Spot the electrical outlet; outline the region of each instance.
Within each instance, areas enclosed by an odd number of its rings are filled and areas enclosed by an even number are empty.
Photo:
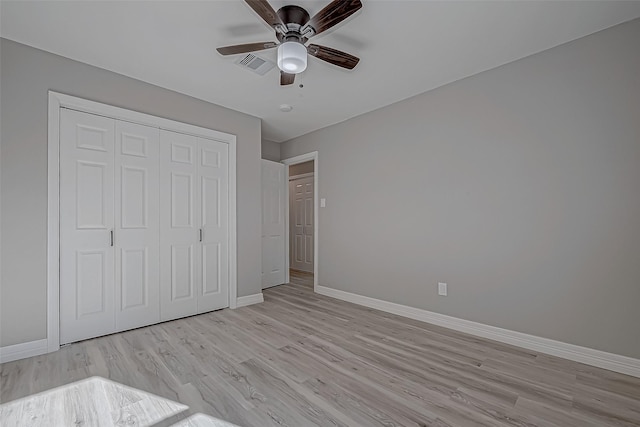
[[[439,282],[438,285],[438,295],[443,296],[447,296],[447,284],[442,282]]]

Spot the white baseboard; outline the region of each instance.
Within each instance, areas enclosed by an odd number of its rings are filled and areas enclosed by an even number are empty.
[[[0,347],[0,363],[4,363],[37,355],[48,353],[48,339],[42,339],[34,341],[22,343],[4,347]]]
[[[258,294],[254,294],[241,297],[238,297],[236,301],[236,308],[264,302],[263,294],[261,293],[256,293]]]
[[[440,326],[477,336],[551,355],[640,378],[640,359],[628,357],[527,334],[500,328],[462,319],[399,304],[385,301],[322,286],[315,286],[315,292],[327,296],[394,314]]]
[[[8,346],[0,347],[0,363],[4,363],[29,357],[44,354],[50,352],[48,346],[48,339],[42,339],[34,341]],[[263,295],[261,292],[256,294],[236,298],[236,308],[264,302]]]

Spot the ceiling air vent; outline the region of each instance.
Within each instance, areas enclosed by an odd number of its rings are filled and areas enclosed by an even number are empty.
[[[251,71],[260,75],[263,75],[274,67],[275,63],[271,61],[264,59],[252,54],[249,54],[236,61],[236,64],[243,68],[247,69]]]

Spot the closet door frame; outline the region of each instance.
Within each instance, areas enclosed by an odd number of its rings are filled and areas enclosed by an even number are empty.
[[[60,226],[60,182],[59,178],[60,166],[60,109],[65,108],[115,119],[215,140],[229,145],[229,186],[228,193],[229,207],[228,211],[229,229],[229,307],[233,309],[237,308],[237,236],[236,213],[236,136],[234,135],[150,115],[80,98],[52,91],[48,92],[48,186],[47,251],[47,352],[57,351],[60,347],[60,265],[59,256]]]

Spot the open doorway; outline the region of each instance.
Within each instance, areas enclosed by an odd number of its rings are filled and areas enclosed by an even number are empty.
[[[289,263],[290,283],[299,284],[305,286],[312,286],[314,273],[314,246],[315,234],[314,225],[315,221],[314,208],[315,191],[314,160],[288,165],[289,179],[288,185],[289,189]]]
[[[286,170],[287,181],[286,202],[286,230],[288,244],[286,254],[287,270],[287,282],[304,286],[316,286],[318,282],[318,167],[317,151],[283,160]]]

